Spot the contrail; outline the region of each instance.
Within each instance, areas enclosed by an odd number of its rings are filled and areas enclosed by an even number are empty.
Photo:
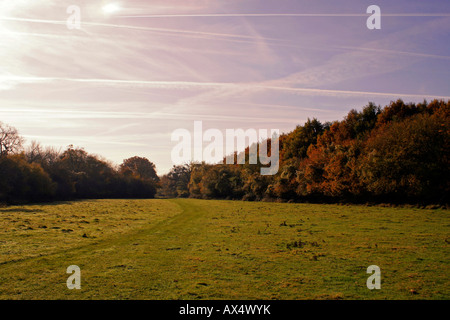
[[[112,24],[89,22],[83,22],[82,25],[98,27],[107,27],[156,32],[169,33],[180,35],[205,36],[231,38],[229,39],[219,39],[221,40],[245,43],[253,43],[255,39],[255,36],[240,35],[236,34],[218,33],[206,32],[187,30],[160,28],[146,27]],[[275,42],[277,46],[286,47],[301,48],[321,50],[351,50],[368,51],[392,54],[402,54],[412,56],[424,57],[450,60],[449,56],[436,55],[432,54],[400,51],[382,49],[344,46],[331,46],[324,48],[320,48],[308,46],[301,46],[294,44],[290,44],[287,40],[272,38],[261,37],[260,40],[263,40]],[[0,20],[17,21],[36,23],[41,23],[61,25],[65,25],[67,21],[33,19],[12,17],[0,17]],[[38,34],[29,34],[33,36],[38,36]],[[139,16],[128,16],[131,17],[141,17]]]
[[[249,90],[271,90],[291,93],[336,96],[369,96],[392,97],[399,97],[418,98],[422,99],[426,97],[445,100],[450,100],[450,96],[441,96],[430,94],[416,94],[394,93],[359,91],[306,88],[285,87],[265,85],[264,83],[244,83],[222,82],[201,82],[179,81],[157,81],[135,80],[98,79],[66,78],[40,77],[9,77],[5,80],[10,80],[27,83],[40,82],[46,83],[53,82],[60,82],[64,81],[78,83],[89,83],[103,85],[123,85],[143,87],[158,89],[174,89],[178,90],[191,89],[218,89]]]
[[[196,17],[366,17],[370,14],[362,13],[344,13],[340,14],[332,13],[326,14],[328,13],[265,13],[230,13],[228,14],[163,14],[141,15],[117,15],[117,17],[124,18],[173,18]],[[450,13],[382,13],[382,16],[387,17],[450,17]]]
[[[276,86],[266,86],[255,86],[263,89],[267,89],[272,90],[289,92],[296,93],[310,93],[321,95],[351,96],[370,96],[393,97],[397,96],[399,97],[418,98],[431,97],[435,99],[445,100],[449,100],[450,96],[438,96],[426,94],[415,94],[393,93],[376,92],[360,91],[336,90],[325,89],[303,88],[280,87]]]
[[[345,50],[355,50],[360,51],[377,52],[389,54],[398,54],[412,56],[431,58],[450,60],[450,56],[437,55],[433,54],[415,52],[401,51],[373,48],[359,47],[345,46],[337,46],[333,47],[333,48]]]
[[[115,141],[111,139],[101,140],[96,140],[98,139],[92,140],[92,138],[91,137],[81,136],[51,136],[51,139],[56,140],[69,141],[73,141],[74,138],[78,141],[79,141],[103,144],[125,145],[128,146],[132,145],[135,146],[149,146],[146,144],[142,143],[138,143],[130,141],[121,142],[119,141]],[[41,140],[45,140],[50,137],[49,136],[37,135],[24,135],[24,137],[30,140],[35,140],[33,139]]]
[[[218,33],[197,31],[177,29],[158,28],[150,27],[143,27],[127,25],[109,24],[105,23],[87,22],[82,22],[82,25],[90,26],[103,27],[119,28],[135,30],[148,31],[162,32],[171,33],[188,34],[217,37],[217,36],[233,38],[250,40],[254,40],[253,36],[240,35],[236,34]],[[31,19],[27,18],[7,17],[0,17],[0,20],[25,22],[38,23],[53,24],[60,25],[66,25],[66,21],[54,20]],[[264,38],[264,40],[279,41],[279,39],[271,38]]]
[[[1,109],[2,112],[14,115],[26,115],[38,116],[42,119],[124,119],[183,119],[185,120],[190,118],[195,119],[200,119],[198,118],[213,120],[238,120],[244,122],[256,122],[267,121],[267,118],[261,117],[244,117],[240,115],[234,115],[230,116],[226,115],[198,114],[178,113],[158,112],[118,112],[110,111],[106,112],[102,111],[94,111],[60,110],[48,109],[50,110],[23,108],[17,108],[13,109]],[[291,122],[293,118],[280,118],[274,119],[270,118],[271,122]],[[298,110],[302,109],[310,111],[325,111],[330,112],[330,110],[312,109],[305,108],[291,107],[293,109]],[[271,107],[283,107],[275,105]],[[127,125],[122,127],[128,127],[133,125]]]

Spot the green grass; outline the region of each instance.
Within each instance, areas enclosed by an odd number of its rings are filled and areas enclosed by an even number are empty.
[[[277,203],[179,199],[175,200],[97,200],[0,208],[0,299],[446,299],[450,299],[449,270],[449,219],[447,210]],[[66,285],[68,265],[77,265],[82,269],[81,290],[69,290]],[[378,265],[381,269],[381,290],[368,290],[366,285],[368,265]]]

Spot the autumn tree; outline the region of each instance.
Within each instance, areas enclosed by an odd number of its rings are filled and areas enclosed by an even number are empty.
[[[140,178],[150,180],[156,183],[160,180],[156,172],[156,166],[145,157],[140,157],[136,156],[131,158],[125,159],[120,166],[120,172],[127,174],[126,173],[128,172]]]
[[[189,186],[191,171],[191,165],[187,164],[175,166],[175,164],[170,171],[165,176],[161,177],[160,184],[160,192],[162,196],[171,198],[172,197],[179,197],[183,198],[189,196]]]
[[[324,125],[321,122],[314,118],[313,120],[308,119],[304,125],[298,125],[295,130],[286,135],[280,137],[280,157],[282,162],[286,162],[290,159],[294,159],[298,160],[302,159],[306,157],[309,146],[316,143],[317,137],[321,135],[324,131],[327,128],[328,124]]]
[[[13,203],[25,201],[37,201],[52,200],[56,186],[47,173],[42,168],[39,164],[29,164],[23,154],[17,154],[0,157],[0,201],[4,201],[8,203]]]
[[[366,145],[363,161],[361,161],[361,172],[362,178],[369,191],[378,196],[382,196],[389,201],[393,200],[397,201],[402,199],[444,202],[450,191],[450,110],[448,104],[442,106],[448,111],[439,110],[434,114],[417,114],[406,119],[387,123],[373,132]]]

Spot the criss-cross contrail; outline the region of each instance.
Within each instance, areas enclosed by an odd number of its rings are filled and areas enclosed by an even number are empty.
[[[145,27],[126,25],[89,22],[83,22],[83,25],[97,27],[106,27],[155,32],[169,33],[175,35],[195,36],[222,37],[220,40],[230,41],[234,42],[253,43],[256,38],[253,36],[234,34],[197,31],[190,30],[149,27]],[[331,46],[324,48],[316,48],[309,46],[302,46],[295,44],[288,43],[286,40],[274,38],[261,37],[257,39],[276,43],[277,46],[284,47],[302,48],[326,50],[348,50],[369,51],[390,54],[402,54],[412,56],[425,57],[429,58],[444,59],[448,60],[450,57],[446,56],[423,53],[410,52],[372,48],[345,46]],[[0,17],[0,20],[25,22],[36,23],[40,23],[60,25],[65,25],[67,21],[35,19],[14,17]],[[39,34],[31,34],[29,35],[39,36]],[[131,17],[140,17],[138,16],[128,16]]]

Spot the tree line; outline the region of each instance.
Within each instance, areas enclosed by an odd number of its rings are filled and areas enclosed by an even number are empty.
[[[327,202],[402,202],[447,204],[450,190],[450,101],[437,100],[415,104],[397,100],[382,108],[371,102],[360,111],[351,110],[343,120],[323,123],[315,118],[297,126],[292,132],[282,134],[279,139],[279,172],[272,176],[260,175],[261,164],[249,164],[248,158],[249,148],[234,157],[246,157],[246,163],[241,165],[194,163],[175,166],[161,178],[157,175],[155,165],[146,158],[136,156],[125,160],[118,166],[79,147],[69,146],[63,151],[34,142],[27,148],[23,147],[24,140],[14,128],[0,122],[0,202],[12,203],[94,198],[142,198],[165,197],[187,197],[207,199],[230,199],[256,201]]]
[[[208,199],[272,200],[300,202],[345,202],[432,203],[447,204],[450,191],[450,101],[435,100],[429,103],[405,103],[401,100],[397,100],[382,108],[371,102],[360,111],[351,110],[342,121],[321,123],[318,119],[309,120],[291,132],[282,134],[279,141],[280,149],[279,172],[273,176],[261,176],[259,170],[261,166],[248,164],[248,147],[245,153],[246,165],[235,165],[196,163],[174,166],[169,173],[161,177],[159,195],[167,197],[188,197]]]
[[[146,158],[134,157],[127,159],[118,167],[96,155],[90,154],[83,149],[70,145],[63,152],[51,147],[42,147],[38,142],[32,142],[28,149],[22,146],[24,139],[20,137],[16,129],[0,122],[0,202],[11,204],[26,202],[35,202],[95,198],[153,198],[156,194],[159,178],[156,173],[155,165]]]

